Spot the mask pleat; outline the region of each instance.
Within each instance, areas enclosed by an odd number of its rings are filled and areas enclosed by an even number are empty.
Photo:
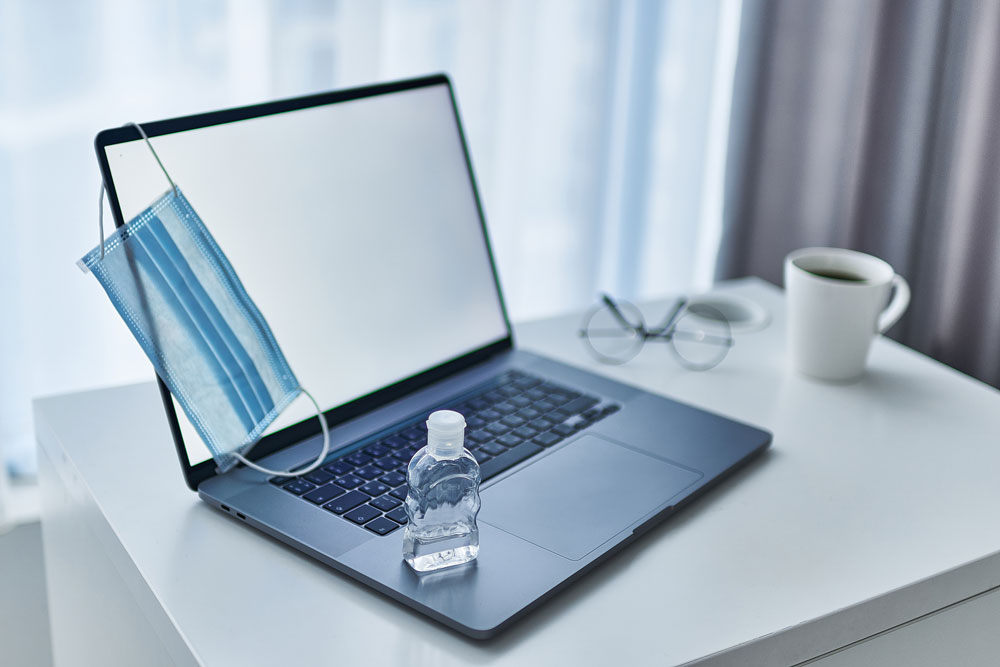
[[[259,421],[274,407],[274,403],[261,377],[259,370],[232,329],[227,323],[216,305],[169,234],[160,221],[156,218],[155,223],[148,226],[151,235],[159,245],[168,261],[203,311],[209,325],[224,347],[220,349],[221,353],[228,352],[236,364],[235,368],[231,363],[224,364],[231,374],[237,375],[233,379],[255,421]],[[242,373],[236,374],[237,368]]]
[[[136,260],[145,270],[146,277],[155,284],[158,292],[187,331],[196,331],[198,335],[189,336],[191,340],[200,350],[203,358],[207,363],[218,385],[225,393],[235,411],[248,430],[253,427],[255,420],[227,369],[226,363],[235,361],[224,345],[183,282],[150,235],[144,232],[148,225],[133,235],[131,246]]]
[[[287,369],[288,373],[280,373],[276,376],[283,388],[290,390],[298,386],[298,382],[287,363],[282,352],[265,319],[246,291],[241,288],[230,293],[260,337],[258,342],[270,361],[273,370]],[[181,194],[174,200],[175,208],[179,213],[179,218],[185,227],[188,234],[198,242],[199,247],[212,264],[223,272],[226,281],[234,284],[241,285],[240,281],[230,263],[185,197]]]

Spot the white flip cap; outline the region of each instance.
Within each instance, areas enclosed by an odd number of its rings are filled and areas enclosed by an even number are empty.
[[[466,425],[464,417],[460,413],[449,410],[440,410],[432,413],[427,420],[428,437],[427,444],[429,450],[436,454],[446,456],[454,456],[461,452],[464,444],[464,432]]]

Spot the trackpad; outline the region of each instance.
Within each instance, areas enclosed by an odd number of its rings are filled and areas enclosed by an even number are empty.
[[[685,469],[593,435],[585,435],[561,449],[483,491],[479,519],[572,560],[578,560],[701,478],[702,474]]]

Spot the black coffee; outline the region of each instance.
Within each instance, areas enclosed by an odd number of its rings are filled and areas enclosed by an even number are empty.
[[[807,272],[819,277],[848,282],[864,282],[866,278],[845,270],[835,269],[818,269],[814,270],[806,269]]]

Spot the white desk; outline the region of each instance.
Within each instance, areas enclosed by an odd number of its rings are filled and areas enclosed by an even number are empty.
[[[786,371],[783,355],[784,323],[782,292],[753,279],[725,287],[765,305],[774,315],[769,329],[739,336],[729,359],[707,374],[682,370],[662,347],[651,345],[625,367],[607,367],[590,360],[575,338],[576,315],[518,326],[520,344],[603,374],[769,428],[776,435],[770,452],[498,638],[485,644],[465,639],[202,504],[183,484],[156,389],[150,384],[42,399],[36,402],[43,502],[43,524],[56,665],[262,665],[307,663],[336,665],[579,664],[634,664],[789,665],[814,659],[825,667],[858,664],[995,664],[1000,645],[993,632],[1000,617],[1000,578],[1000,393],[888,340],[876,341],[867,378],[847,387],[816,383]],[[647,309],[657,317],[665,305]]]

